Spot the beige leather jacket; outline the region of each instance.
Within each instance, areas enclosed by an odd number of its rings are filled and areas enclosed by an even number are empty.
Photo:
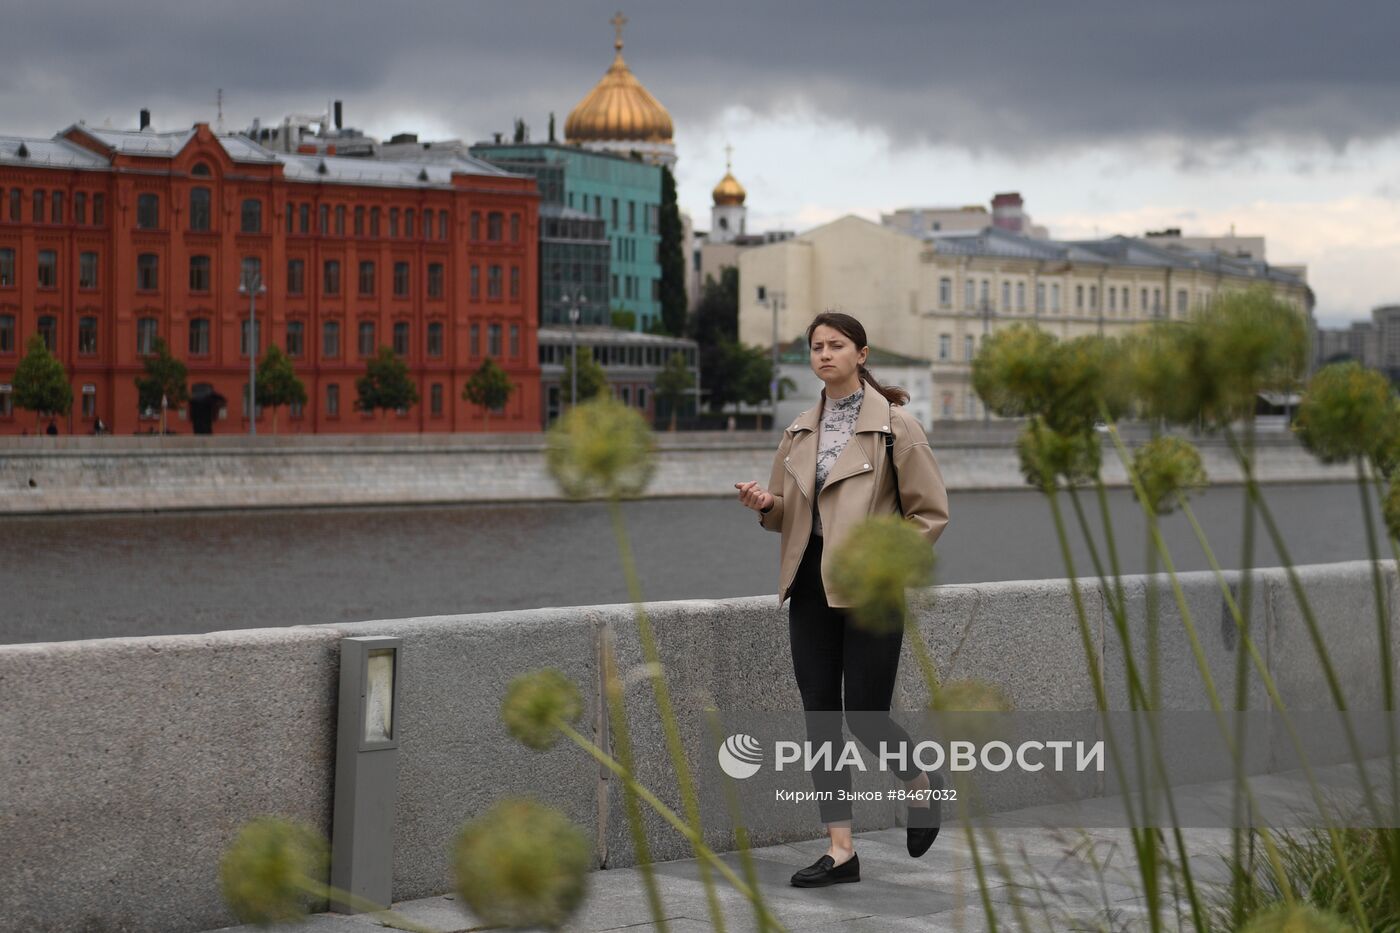
[[[831,586],[831,565],[845,535],[868,516],[896,512],[895,492],[884,442],[885,433],[894,432],[894,457],[904,513],[932,546],[949,522],[948,501],[940,469],[920,424],[900,406],[893,405],[868,383],[850,440],[830,470],[817,501],[823,532],[821,571],[829,606],[851,608],[851,602]],[[782,534],[778,605],[787,599],[813,527],[811,492],[815,485],[818,430],[823,406],[820,402],[797,417],[785,431],[776,453],[768,490],[776,499],[768,511],[759,515],[761,527]]]

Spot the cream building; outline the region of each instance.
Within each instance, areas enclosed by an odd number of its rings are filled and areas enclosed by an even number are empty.
[[[1307,314],[1311,332],[1313,296],[1303,277],[1256,260],[1121,236],[1089,241],[1060,241],[1035,238],[996,228],[914,236],[849,215],[785,241],[747,250],[739,254],[740,282],[739,339],[751,345],[771,347],[774,303],[779,307],[778,334],[784,344],[803,334],[814,315],[823,310],[845,311],[862,320],[870,344],[931,361],[935,419],[978,419],[985,414],[970,384],[970,364],[986,335],[1017,321],[1034,321],[1061,339],[1096,333],[1112,336],[1154,319],[1183,319],[1220,292],[1266,281],[1286,300]]]

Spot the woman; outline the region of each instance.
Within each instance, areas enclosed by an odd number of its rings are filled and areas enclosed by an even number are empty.
[[[949,522],[947,497],[940,471],[920,424],[902,408],[909,394],[898,387],[883,387],[864,366],[869,352],[864,327],[848,314],[828,312],[817,315],[807,329],[811,367],[824,383],[820,402],[797,417],[785,431],[774,460],[769,490],[753,482],[736,483],[741,503],[758,512],[762,528],[782,533],[779,605],[790,596],[789,633],[795,674],[806,714],[808,740],[814,750],[829,740],[835,760],[841,748],[842,680],[847,720],[855,737],[872,753],[904,743],[905,754],[912,757],[913,742],[889,714],[903,636],[902,624],[887,632],[872,632],[854,622],[851,603],[828,585],[832,558],[845,536],[867,516],[897,512],[895,479],[904,513],[932,546]],[[813,770],[815,789],[831,792],[831,800],[818,799],[820,814],[830,837],[830,846],[817,862],[792,876],[792,884],[805,888],[859,880],[859,863],[853,848],[850,803],[838,791],[851,789],[850,768],[837,771]],[[924,793],[909,803],[907,848],[912,857],[922,856],[938,834],[939,804]],[[930,791],[930,776],[910,763],[897,773],[909,791]],[[887,434],[893,434],[893,473],[885,443]]]

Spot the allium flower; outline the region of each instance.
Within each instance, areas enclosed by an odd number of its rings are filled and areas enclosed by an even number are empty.
[[[1284,903],[1277,903],[1255,914],[1241,929],[1241,933],[1355,933],[1355,926],[1340,916],[1330,911],[1324,911],[1310,905],[1298,903],[1291,907]]]
[[[934,550],[910,522],[897,515],[881,515],[865,519],[849,534],[833,557],[833,588],[846,596],[854,605],[853,613],[856,623],[874,632],[889,632],[903,628],[905,613],[905,588],[930,586],[935,562]]]
[[[1163,419],[1170,423],[1181,424],[1193,423],[1204,407],[1207,385],[1200,376],[1205,354],[1203,331],[1193,323],[1156,323],[1147,330],[1132,333],[1121,340],[1122,356],[1128,366],[1133,397],[1140,416],[1149,419]]]
[[[308,885],[324,884],[329,866],[329,849],[324,839],[309,827],[274,817],[264,817],[246,824],[220,860],[220,878],[223,898],[241,922],[267,926],[278,922],[303,920],[317,896],[306,889]]]
[[[1290,388],[1305,370],[1309,343],[1303,313],[1274,295],[1270,287],[1260,284],[1241,291],[1227,292],[1215,300],[1200,317],[1196,325],[1201,329],[1205,346],[1205,356],[1199,377],[1209,387],[1204,415],[1209,420],[1220,423],[1248,416],[1254,409],[1258,392],[1262,390],[1284,390]]]
[[[1400,463],[1400,399],[1392,398],[1383,428],[1369,450],[1369,455],[1376,470],[1387,479],[1391,479]]]
[[[548,748],[556,742],[560,734],[556,724],[556,718],[571,723],[577,721],[582,711],[582,701],[577,687],[559,671],[551,668],[523,674],[514,678],[508,686],[502,706],[503,721],[511,735],[530,748],[541,750]]]
[[[1168,514],[1175,508],[1177,491],[1185,492],[1208,485],[1199,452],[1195,446],[1179,437],[1163,435],[1144,443],[1134,452],[1133,469],[1142,482],[1150,509],[1158,516]]]
[[[549,471],[566,495],[572,498],[611,498],[637,495],[645,489],[654,471],[652,432],[638,411],[608,396],[582,403],[570,409],[550,427],[547,439],[547,464]]]
[[[1057,344],[1052,352],[1051,385],[1052,403],[1041,413],[1047,425],[1063,433],[1088,432],[1102,416],[1101,402],[1111,419],[1117,420],[1127,410],[1131,396],[1131,381],[1127,363],[1119,342],[1094,335],[1087,335]]]
[[[1062,476],[1071,484],[1091,481],[1099,471],[1101,454],[1097,436],[1091,429],[1062,433],[1033,421],[1019,434],[1017,446],[1022,472],[1028,483],[1048,493],[1056,488],[1056,477]]]
[[[560,929],[585,898],[592,859],[591,845],[587,837],[558,810],[527,798],[509,798],[496,802],[485,814],[462,827],[455,845],[454,870],[457,891],[470,910],[487,923],[514,929],[537,927]]]
[[[1368,369],[1353,361],[1327,365],[1317,372],[1309,382],[1301,402],[1294,431],[1306,447],[1324,462],[1336,462],[1376,453],[1388,462],[1395,429],[1395,402],[1389,382],[1381,373]]]
[[[991,411],[1005,417],[1019,417],[1043,412],[1052,401],[1055,337],[1039,328],[1023,322],[1012,325],[986,338],[972,365],[972,383],[975,391]]]

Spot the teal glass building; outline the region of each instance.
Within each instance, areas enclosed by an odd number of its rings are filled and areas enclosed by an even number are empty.
[[[633,312],[633,330],[646,333],[660,317],[659,223],[662,173],[661,166],[619,155],[560,143],[518,143],[484,143],[472,146],[470,154],[512,172],[534,175],[541,195],[540,292],[540,325],[567,324],[569,303],[565,298],[583,292],[587,298],[578,322],[610,326],[614,309]],[[581,222],[586,216],[600,222],[609,253],[606,272],[598,282],[597,261],[599,240],[596,225]]]

